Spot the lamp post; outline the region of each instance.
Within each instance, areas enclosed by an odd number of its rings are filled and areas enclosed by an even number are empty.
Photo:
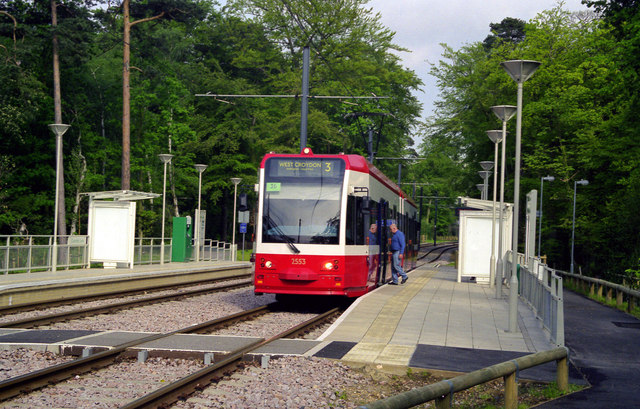
[[[49,124],[48,126],[55,135],[56,137],[56,181],[54,207],[54,224],[52,258],[52,271],[57,271],[57,250],[58,218],[60,202],[60,188],[61,182],[60,177],[60,173],[62,165],[62,136],[68,129],[71,126],[67,124]]]
[[[167,165],[171,160],[173,156],[172,154],[159,154],[158,156],[163,163],[164,168],[163,177],[163,191],[162,214],[161,239],[161,244],[160,255],[161,257],[160,264],[164,264],[164,253],[165,245],[164,241],[165,229],[165,215],[166,193],[166,185]]]
[[[577,185],[588,185],[588,180],[583,179],[578,181],[574,181],[573,209],[572,228],[571,250],[571,254],[570,273],[574,273],[574,249],[575,227],[575,222],[576,200],[576,195]]]
[[[200,164],[195,164],[194,167],[198,171],[199,175],[198,194],[198,201],[197,216],[195,221],[196,225],[195,224],[196,232],[196,262],[199,262],[199,257],[201,241],[201,195],[202,174],[206,169],[208,165]]]
[[[476,184],[477,189],[481,192],[481,200],[484,200],[484,183],[480,184]]]
[[[539,206],[539,226],[538,249],[538,256],[539,260],[541,257],[541,247],[542,225],[542,220],[543,212],[542,214],[543,202],[542,203],[543,195],[543,182],[546,181],[553,182],[556,178],[552,176],[547,176],[545,177],[541,177],[540,201]]]
[[[234,185],[234,198],[233,217],[233,221],[232,244],[232,261],[236,261],[235,241],[236,219],[236,215],[237,193],[237,185],[243,180],[240,178],[231,178],[231,180]]]
[[[482,183],[483,188],[482,193],[482,200],[486,200],[487,199],[488,191],[488,183],[487,185],[488,178],[491,174],[491,172],[489,171],[480,171],[478,172],[479,176],[483,179],[483,185]]]
[[[517,106],[505,105],[500,105],[491,107],[494,114],[502,121],[501,142],[502,147],[501,152],[500,183],[500,195],[499,218],[498,250],[499,260],[496,271],[496,298],[501,298],[502,294],[502,283],[504,267],[504,259],[503,257],[504,253],[502,247],[503,242],[504,220],[503,214],[504,208],[504,190],[506,154],[506,139],[507,133],[506,129],[507,123],[515,114],[517,110]]]
[[[481,174],[481,177],[483,177],[485,184],[485,200],[488,200],[488,178],[491,174],[490,170],[494,167],[494,165],[493,161],[481,161],[479,163],[482,169],[487,172],[486,177]]]
[[[495,221],[496,213],[495,211],[497,195],[497,185],[498,163],[498,144],[502,139],[502,132],[499,130],[491,130],[486,132],[490,139],[494,144],[494,165],[495,169],[494,174],[494,180],[492,204],[492,218],[491,241],[490,273],[490,288],[493,288],[495,281],[496,266],[495,251]]]
[[[517,332],[517,309],[518,289],[517,266],[518,234],[520,175],[521,139],[522,105],[523,83],[531,77],[542,63],[536,61],[526,60],[511,60],[500,63],[502,66],[517,84],[516,146],[515,157],[514,186],[514,208],[513,221],[512,244],[512,271],[510,281],[509,304],[509,332]]]

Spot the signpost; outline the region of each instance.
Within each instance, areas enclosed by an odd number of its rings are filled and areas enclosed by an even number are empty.
[[[245,247],[245,235],[247,232],[247,226],[250,220],[250,211],[239,211],[238,213],[239,229],[239,233],[242,233],[242,257],[244,261]]]

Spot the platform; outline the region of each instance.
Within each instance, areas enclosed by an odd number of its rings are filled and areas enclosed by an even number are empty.
[[[486,284],[480,284],[470,281],[458,283],[456,268],[428,264],[409,273],[409,279],[406,284],[397,286],[385,285],[359,299],[318,339],[323,342],[306,354],[328,358],[339,359],[352,365],[374,365],[378,368],[422,368],[451,373],[468,372],[525,355],[554,348],[540,322],[521,300],[518,304],[518,332],[508,333],[508,289],[504,288],[503,297],[495,298],[495,289]],[[549,364],[522,372],[522,376],[537,380],[553,380],[555,376],[555,364]],[[582,377],[572,371],[571,382],[583,383]]]
[[[55,300],[60,300],[80,296],[86,296],[106,294],[121,291],[128,291],[155,286],[177,284],[186,284],[206,279],[222,278],[240,274],[250,274],[252,265],[248,262],[213,261],[215,262],[204,262],[172,263],[134,266],[134,268],[124,268],[104,269],[100,268],[65,270],[25,273],[6,275],[0,275],[0,307]]]

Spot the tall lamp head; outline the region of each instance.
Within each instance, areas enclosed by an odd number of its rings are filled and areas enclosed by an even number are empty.
[[[530,60],[511,60],[500,63],[502,66],[515,82],[519,83],[523,83],[529,79],[536,71],[541,64],[541,62]]]
[[[507,105],[500,105],[491,107],[494,114],[503,122],[507,122],[516,114],[517,110],[517,106]]]

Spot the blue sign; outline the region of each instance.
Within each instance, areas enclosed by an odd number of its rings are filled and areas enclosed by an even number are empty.
[[[247,233],[247,223],[240,223],[239,226],[239,232],[242,233]]]

